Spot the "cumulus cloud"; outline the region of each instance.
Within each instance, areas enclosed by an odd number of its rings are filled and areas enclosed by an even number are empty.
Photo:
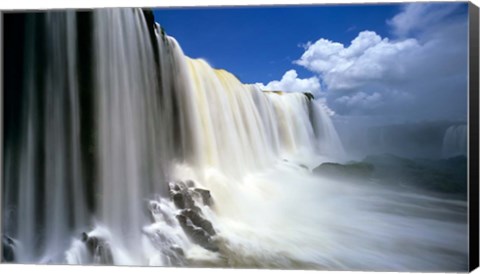
[[[256,84],[263,90],[277,91],[292,92],[310,92],[314,94],[318,94],[321,90],[320,83],[318,78],[314,76],[309,78],[302,79],[298,77],[298,73],[293,69],[286,72],[282,77],[280,81],[275,80],[270,82],[266,85],[259,83]]]
[[[348,45],[323,38],[306,44],[304,53],[293,63],[304,67],[321,79],[328,104],[336,113],[344,115],[375,115],[385,117],[391,115],[404,116],[410,119],[464,119],[466,115],[467,89],[467,18],[464,4],[412,4],[404,6],[401,12],[386,22],[391,28],[393,34],[391,38],[382,37],[374,31],[362,31]]]
[[[407,58],[416,50],[421,47],[415,39],[410,39],[399,41],[391,41],[387,38],[382,39],[379,35],[372,31],[362,31],[347,48],[342,44],[324,39],[320,39],[309,46],[302,56],[295,63],[304,67],[322,76],[329,89],[336,90],[352,89],[358,88],[366,83],[387,78],[391,78],[402,79],[406,72],[405,64],[397,60]]]
[[[310,90],[323,100],[325,105],[334,113],[347,116],[361,116],[380,117],[387,121],[393,117],[398,120],[466,119],[467,109],[467,7],[466,3],[416,3],[403,6],[399,13],[385,22],[391,31],[391,37],[383,37],[371,30],[360,31],[348,44],[323,38],[301,44],[305,52],[292,64],[302,66],[313,74],[312,78],[299,79],[295,70],[288,70],[279,81],[274,81],[262,86],[269,90],[303,91]]]

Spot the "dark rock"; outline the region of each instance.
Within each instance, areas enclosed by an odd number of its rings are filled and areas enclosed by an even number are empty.
[[[212,198],[209,190],[194,188],[195,184],[191,179],[184,182],[178,181],[169,183],[171,197],[176,207],[182,211],[176,217],[180,225],[185,233],[193,242],[198,244],[206,249],[213,251],[217,251],[219,250],[212,237],[216,235],[216,232],[211,222],[205,219],[202,214],[202,211],[195,203],[194,197],[198,204],[200,199],[203,204],[208,206],[212,205]],[[179,257],[174,254],[167,255],[167,256],[171,262],[175,262]]]
[[[156,63],[157,61],[159,56],[158,47],[156,44],[157,42],[155,33],[156,27],[157,29],[155,22],[154,14],[152,9],[144,9],[142,10],[148,30],[150,38],[153,47],[155,58]],[[163,29],[163,27],[161,30],[162,38],[165,39],[165,33]]]
[[[177,214],[177,219],[182,227],[187,225],[187,217],[183,215],[179,214],[178,216]]]
[[[7,262],[14,262],[15,260],[15,243],[10,237],[3,235],[2,238],[2,261]]]
[[[195,186],[195,184],[193,180],[188,180],[185,182],[187,187],[190,188],[196,187]]]
[[[185,210],[180,214],[176,216],[182,228],[188,237],[194,242],[198,244],[208,250],[215,251],[215,252],[219,250],[217,246],[213,241],[212,236],[216,234],[210,222],[206,220],[201,217],[195,212],[191,210]]]
[[[86,243],[89,237],[87,233],[83,232],[81,235],[81,241],[85,243]]]
[[[181,191],[180,186],[177,184],[175,184],[173,188],[174,191]]]
[[[196,210],[200,209],[196,206],[194,201],[192,197],[192,192],[189,188],[189,186],[193,186],[195,185],[193,181],[187,179],[186,183],[179,181],[171,183],[170,184],[170,193],[173,201],[175,205],[178,209],[184,209],[188,208]]]
[[[308,170],[309,169],[308,166],[307,166],[303,164],[299,164],[299,166],[303,168]]]
[[[304,92],[303,94],[307,97],[309,101],[314,100],[314,95],[312,93],[308,92]]]
[[[187,189],[187,187],[185,183],[181,181],[174,181],[176,182],[172,182],[168,185],[170,185],[170,191],[176,192],[181,191],[183,191]]]
[[[176,254],[179,256],[183,256],[181,257],[185,256],[185,254],[182,248],[175,246],[171,246],[171,250]]]
[[[113,257],[109,243],[103,242],[99,244],[95,251],[94,256],[94,262],[98,264],[102,264],[111,265],[113,264]]]
[[[81,238],[82,242],[84,242],[91,256],[92,261],[96,264],[100,264],[113,265],[113,257],[110,246],[106,240],[99,238],[95,236],[90,236],[86,233],[82,233]]]
[[[203,204],[209,206],[211,206],[213,203],[213,201],[209,190],[202,189],[198,188],[195,188],[194,191],[195,192],[201,196]]]
[[[190,219],[190,220],[193,224],[194,225],[201,228],[207,232],[210,235],[214,236],[216,233],[211,222],[205,219],[198,213],[197,212],[190,209],[186,209],[188,210],[183,210],[181,214],[186,217]]]
[[[142,10],[148,27],[149,28],[153,27],[155,25],[155,21],[153,11],[150,9],[144,9]]]
[[[182,248],[181,248],[177,246],[170,246],[170,247],[164,250],[163,249],[163,254],[167,257],[168,263],[169,265],[174,266],[181,266],[185,265],[186,261],[185,254]]]
[[[185,207],[185,194],[181,193],[174,193],[172,197],[174,203],[176,207],[180,209],[184,209]]]

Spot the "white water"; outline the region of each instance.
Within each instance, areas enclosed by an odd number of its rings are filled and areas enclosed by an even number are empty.
[[[463,155],[467,155],[467,142],[468,130],[466,125],[453,125],[448,128],[445,133],[443,141],[442,154],[443,158],[448,158]]]
[[[98,100],[97,101],[99,142],[98,146],[100,195],[99,200],[100,208],[99,221],[111,231],[113,243],[126,250],[133,261],[140,261],[140,230],[146,219],[145,200],[153,193],[160,193],[161,187],[159,183],[163,182],[160,141],[161,122],[157,102],[155,71],[155,62],[152,49],[148,42],[148,31],[141,12],[128,10],[101,10],[94,13],[95,34],[96,84]]]
[[[96,153],[98,165],[95,193],[97,207],[88,220],[83,217],[82,195],[68,201],[64,192],[65,183],[75,187],[78,181],[62,180],[61,171],[65,170],[64,151],[74,155],[79,150],[76,129],[77,111],[75,107],[55,110],[62,105],[51,103],[52,119],[45,125],[56,132],[62,131],[65,124],[72,124],[72,134],[49,136],[46,146],[52,159],[43,169],[47,175],[52,204],[47,210],[59,210],[58,214],[47,219],[45,246],[49,247],[27,257],[28,251],[20,250],[19,261],[55,262],[75,264],[100,263],[102,258],[89,258],[89,251],[80,239],[78,228],[86,229],[89,236],[104,239],[112,249],[113,264],[248,267],[305,268],[343,270],[463,270],[466,266],[466,203],[396,192],[369,182],[342,182],[316,176],[310,171],[324,161],[343,161],[346,156],[330,118],[318,102],[308,100],[304,93],[281,94],[260,91],[256,86],[241,84],[236,77],[226,71],[213,69],[204,60],[193,60],[185,56],[174,39],[157,33],[158,53],[157,61],[142,13],[138,10],[105,10],[93,12],[94,37],[93,42],[94,69]],[[206,219],[210,220],[217,233],[214,239],[219,248],[218,252],[210,251],[192,242],[182,229],[176,217],[179,212],[168,196],[168,180],[195,180],[196,186],[210,190],[214,203],[211,207],[197,203]],[[33,224],[37,211],[33,209],[34,200],[38,198],[34,174],[28,170],[37,168],[35,142],[41,126],[32,116],[37,110],[27,108],[25,137],[22,143],[21,164],[28,177],[20,180],[19,214],[27,218],[20,220],[12,236],[27,246],[39,232]],[[64,213],[68,208],[80,221],[79,227],[66,227],[68,218]],[[67,73],[74,70],[67,50],[66,56],[51,57],[55,60],[67,60]],[[67,78],[71,97],[75,101],[75,79]],[[61,41],[75,38],[58,36],[48,40]],[[62,90],[52,78],[52,90]],[[76,170],[81,163],[74,162],[69,170]],[[46,92],[47,101],[58,97]],[[173,251],[179,248],[184,251],[184,257]],[[67,140],[71,144],[67,149],[61,144]],[[70,112],[68,122],[61,113]],[[55,243],[69,241],[70,247]],[[35,102],[34,92],[28,92]]]

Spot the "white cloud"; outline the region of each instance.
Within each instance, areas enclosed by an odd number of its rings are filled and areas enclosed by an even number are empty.
[[[322,97],[318,97],[320,98],[315,99],[316,101],[320,103],[320,104],[323,108],[326,113],[330,116],[335,116],[335,111],[329,107],[327,103],[326,98]]]
[[[288,70],[283,76],[280,81],[275,80],[270,82],[266,85],[259,83],[256,84],[263,90],[277,91],[292,92],[310,92],[314,94],[318,94],[321,91],[319,79],[315,76],[308,78],[303,79],[299,78],[297,72],[294,70]]]
[[[400,79],[404,76],[406,69],[404,65],[399,59],[405,58],[420,47],[419,43],[414,39],[408,39],[400,41],[391,41],[387,38],[382,38],[374,32],[370,31],[362,31],[347,48],[343,44],[321,39],[310,45],[298,61],[294,62],[322,76],[327,86],[331,90],[341,90],[358,88],[366,82],[381,80],[387,77]]]
[[[361,105],[364,107],[368,108],[372,108],[379,104],[381,104],[382,96],[379,92],[375,92],[372,94],[368,94],[364,92],[359,92],[349,96],[343,96],[336,99],[335,101],[344,104],[348,106],[356,106]]]
[[[467,15],[464,4],[416,4],[406,5],[401,12],[387,22],[394,34],[393,38],[382,37],[374,31],[361,31],[348,45],[322,38],[314,42],[308,42],[304,53],[294,63],[304,67],[319,77],[330,108],[340,115],[380,115],[386,117],[390,115],[403,116],[416,119],[458,119],[466,116],[467,31]]]
[[[362,31],[348,44],[321,38],[316,41],[301,44],[305,50],[298,60],[292,63],[302,66],[314,74],[313,78],[299,79],[295,70],[290,70],[278,81],[274,81],[262,86],[269,90],[302,91],[310,90],[316,94],[332,112],[342,115],[364,115],[381,117],[387,120],[393,117],[402,117],[407,120],[430,119],[466,119],[467,110],[467,5],[463,3],[418,3],[407,5],[396,15],[386,22],[391,29],[392,37],[382,37],[374,31]]]
[[[459,6],[459,4],[447,3],[449,4],[429,3],[412,3],[404,6],[403,11],[398,14],[386,22],[393,28],[393,32],[398,36],[403,37],[414,31],[423,29],[439,23],[456,10]]]

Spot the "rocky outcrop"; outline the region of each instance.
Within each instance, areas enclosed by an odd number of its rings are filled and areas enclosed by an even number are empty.
[[[211,206],[213,205],[213,200],[211,196],[210,191],[208,190],[198,188],[194,188],[193,191],[194,195],[199,195],[201,198],[204,205]]]
[[[113,257],[110,246],[107,241],[101,238],[94,236],[90,236],[86,233],[82,233],[81,239],[85,244],[90,255],[91,255],[91,259],[94,264],[98,264],[111,265],[113,264]]]
[[[309,92],[304,92],[303,94],[306,96],[309,101],[314,100],[315,98],[313,94]]]
[[[189,238],[195,243],[209,250],[213,251],[217,251],[219,250],[212,237],[216,234],[211,223],[207,220],[202,217],[197,213],[191,210],[183,210],[177,217],[178,222],[179,220],[180,225]]]
[[[15,260],[15,242],[9,237],[4,235],[3,237],[2,235],[2,261],[5,262],[14,262]]]
[[[194,242],[207,249],[213,251],[218,251],[218,247],[215,243],[214,238],[216,232],[211,222],[205,218],[200,206],[209,206],[213,205],[213,200],[210,191],[195,187],[195,182],[188,180],[184,182],[180,181],[172,182],[169,185],[171,198],[176,207],[181,210],[179,214],[176,217],[185,234]]]

